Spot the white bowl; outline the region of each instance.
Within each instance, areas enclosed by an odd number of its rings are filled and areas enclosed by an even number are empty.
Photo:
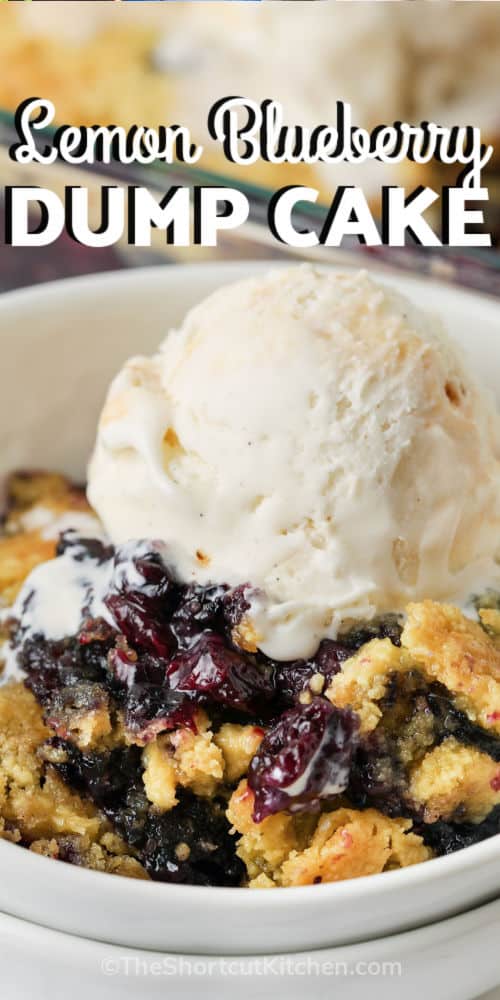
[[[55,932],[0,914],[0,983],[5,1000],[81,1000],[95,995],[100,1000],[125,1000],[129,997],[153,1000],[170,996],[178,1000],[232,1000],[236,996],[241,1000],[285,1000],[331,1000],[335,995],[345,1000],[421,1000],[422,995],[438,1000],[468,1000],[497,985],[500,979],[497,945],[500,922],[500,901],[418,930],[358,944],[286,955],[230,957],[173,954],[116,947]],[[498,993],[488,1000],[500,1000]]]
[[[6,912],[62,931],[128,946],[210,954],[270,953],[340,945],[401,931],[455,914],[496,897],[500,889],[500,836],[450,856],[408,869],[343,883],[265,892],[154,884],[109,877],[48,860],[0,841],[0,908]],[[261,264],[214,265],[159,268],[65,281],[3,296],[0,301],[0,477],[17,467],[49,467],[83,479],[101,403],[111,375],[129,354],[152,351],[170,326],[179,322],[188,308],[220,284],[266,268]],[[497,360],[500,308],[495,301],[441,285],[383,274],[381,278],[442,315],[456,340],[474,349],[473,365],[499,395],[500,383]]]

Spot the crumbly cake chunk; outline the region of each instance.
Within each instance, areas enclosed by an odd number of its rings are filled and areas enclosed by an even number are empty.
[[[388,640],[374,640],[361,648],[355,656],[344,664],[340,673],[334,677],[327,694],[331,701],[340,707],[349,705],[359,713],[363,732],[371,732],[377,725],[381,716],[380,703],[386,692],[389,679],[393,674],[419,668],[430,683],[437,682],[444,686],[471,720],[493,733],[500,735],[500,652],[486,631],[477,623],[466,618],[458,608],[426,600],[418,604],[410,604],[407,610],[407,620],[401,636],[401,648],[397,648]],[[483,612],[482,617],[487,623],[492,621],[491,612]]]
[[[101,692],[97,690],[94,699],[88,690],[83,692],[75,691],[73,696],[69,697],[65,691],[65,704],[60,706],[56,717],[52,720],[49,715],[47,720],[52,726],[56,734],[64,739],[70,739],[82,751],[109,746],[114,742],[114,730],[107,699],[103,697]]]
[[[281,867],[280,884],[284,886],[305,885],[336,881],[370,875],[393,869],[409,866],[429,859],[432,855],[420,837],[411,832],[412,824],[410,820],[388,818],[376,810],[369,809],[362,812],[350,809],[341,808],[331,813],[326,813],[320,817],[309,846],[304,851],[293,851]]]
[[[33,695],[21,683],[9,683],[0,688],[0,813],[2,820],[0,835],[12,841],[24,844],[37,853],[105,871],[145,878],[146,874],[123,840],[114,834],[111,827],[89,800],[84,800],[65,785],[44,757],[43,749],[46,741],[51,735],[43,720],[41,711]]]
[[[190,789],[197,795],[210,797],[215,795],[224,777],[224,760],[222,752],[215,742],[206,713],[199,711],[196,717],[196,731],[190,728],[182,727],[161,736],[146,746],[143,752],[143,760],[145,767],[143,778],[148,800],[162,810],[168,810],[177,805],[176,789],[178,785]]]
[[[86,499],[84,488],[71,483],[67,478],[59,474],[40,471],[14,473],[9,479],[7,485],[7,508],[4,528],[9,534],[22,530],[25,525],[23,517],[29,513],[39,512],[43,510],[52,512],[55,516],[75,511],[92,514],[91,509]]]
[[[494,608],[480,607],[478,612],[481,623],[483,627],[491,637],[496,646],[500,637],[500,610]]]
[[[111,874],[124,876],[146,881],[149,877],[137,859],[130,855],[126,846],[121,839],[111,833],[103,834],[99,842],[92,841],[89,836],[71,837],[61,837],[57,839],[34,841],[30,846],[30,850],[43,856],[58,860],[62,860],[86,868]]]
[[[411,669],[411,661],[400,648],[394,646],[389,639],[375,639],[365,645],[350,659],[343,664],[340,672],[334,676],[326,695],[333,704],[341,708],[351,707],[359,716],[362,733],[368,733],[375,729],[383,713],[379,704],[385,695],[391,675]]]
[[[235,833],[241,834],[238,843],[237,852],[244,862],[251,881],[263,873],[275,882],[282,865],[291,852],[301,846],[296,820],[286,813],[278,813],[265,819],[257,824],[252,819],[253,803],[253,795],[246,780],[242,780],[233,794],[228,804],[227,815]]]
[[[433,856],[420,837],[411,832],[411,820],[400,819],[392,820],[372,808],[363,812],[343,807],[316,817],[309,817],[304,827],[304,818],[293,817],[281,812],[257,824],[252,819],[253,795],[244,780],[233,795],[229,803],[228,816],[236,832],[241,835],[238,841],[238,854],[244,860],[251,879],[250,887],[292,886],[314,884],[359,877],[421,862]]]
[[[224,723],[216,733],[214,737],[215,742],[222,752],[224,760],[224,773],[226,781],[230,784],[239,780],[248,770],[250,762],[260,746],[265,732],[262,727],[251,725],[244,725],[232,723]]]
[[[472,747],[462,745],[452,736],[425,755],[421,762],[411,771],[409,792],[414,801],[424,806],[425,821],[432,823],[441,818],[450,818],[457,815],[466,820],[481,822],[500,802],[500,765],[489,756]]]
[[[456,608],[430,601],[409,605],[399,648],[386,639],[371,641],[345,662],[330,684],[326,695],[336,707],[352,707],[359,715],[362,739],[361,762],[356,782],[363,787],[362,802],[390,809],[391,813],[422,815],[426,824],[441,820],[480,823],[499,805],[500,761],[500,654],[491,635],[479,624],[468,619]],[[496,612],[489,611],[480,616],[491,628]]]
[[[500,652],[480,625],[468,619],[456,607],[425,600],[419,604],[410,604],[407,610],[408,617],[402,636],[402,644],[413,660],[421,666],[428,677],[441,683],[453,693],[457,703],[471,719],[500,736]]]

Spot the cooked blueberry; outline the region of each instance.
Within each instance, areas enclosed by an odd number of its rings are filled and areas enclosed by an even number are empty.
[[[235,852],[236,842],[229,832],[230,827],[226,819],[224,803],[216,799],[197,798],[185,790],[179,794],[179,803],[173,809],[161,814],[151,813],[146,824],[144,848],[141,857],[142,862],[153,880],[211,886],[240,886],[245,878],[245,867]]]
[[[142,542],[123,545],[116,549],[113,572],[109,591],[104,601],[119,629],[131,644],[165,657],[170,656],[174,647],[174,640],[169,623],[173,611],[179,601],[179,588],[174,582],[159,550]]]
[[[411,810],[405,796],[407,785],[406,771],[395,749],[376,733],[362,740],[355,753],[352,764],[347,794],[350,802],[357,808],[375,807],[388,816],[395,817],[409,814]]]
[[[377,617],[369,622],[364,622],[356,625],[347,632],[342,634],[340,637],[341,642],[347,646],[353,651],[355,651],[368,642],[374,639],[380,639],[389,638],[395,646],[401,646],[401,635],[403,624],[401,616],[393,614],[386,615]]]
[[[134,684],[127,693],[124,704],[125,712],[125,726],[128,731],[145,743],[160,733],[174,728],[178,726],[194,726],[193,718],[196,708],[194,701],[189,699],[189,695],[173,690],[167,687],[149,684]]]
[[[252,589],[247,583],[228,591],[224,599],[224,615],[226,623],[230,629],[234,628],[241,622],[245,615],[250,609],[250,602],[249,597]]]
[[[144,843],[145,829],[150,807],[145,791],[140,768],[132,775],[130,781],[123,795],[107,806],[105,810],[107,817],[113,825],[115,829],[129,845],[140,850]]]
[[[54,738],[47,745],[65,759],[53,765],[64,780],[80,792],[89,796],[106,815],[115,828],[131,846],[138,850],[141,861],[154,879],[203,885],[233,886],[242,884],[245,873],[244,865],[235,854],[236,841],[230,834],[223,801],[197,798],[189,792],[179,790],[179,804],[168,812],[159,814],[153,810],[146,796],[142,779],[141,749],[137,747],[118,748],[104,753],[83,753],[67,741]]]
[[[135,847],[140,847],[144,839],[144,828],[150,804],[146,798],[142,777],[141,749],[135,746],[119,748],[101,753],[93,752],[83,753],[70,743],[56,738],[49,741],[48,746],[64,753],[65,761],[53,764],[61,777],[72,787],[91,798],[95,805],[104,812],[116,830],[130,844]]]
[[[120,635],[112,649],[108,652],[107,662],[110,670],[119,685],[123,685],[128,688],[135,684],[139,658],[137,652],[129,646],[125,637]]]
[[[276,686],[280,696],[286,701],[293,702],[298,694],[306,688],[314,675],[321,674],[325,679],[325,686],[341,668],[342,663],[353,655],[352,650],[340,642],[326,639],[322,641],[315,655],[310,660],[301,660],[284,663],[275,662],[275,670]]]
[[[228,588],[224,586],[206,586],[190,585],[182,589],[180,602],[172,618],[172,626],[176,637],[181,645],[188,643],[199,633],[209,628],[222,628],[224,624],[223,615],[224,597]]]
[[[23,645],[20,656],[20,664],[27,674],[26,683],[42,705],[46,705],[53,693],[63,688],[88,682],[103,684],[106,677],[106,663],[107,649],[99,643],[90,642],[87,646],[81,646],[77,640],[67,640],[59,642],[50,642],[41,638],[28,639]]]
[[[336,709],[326,699],[314,698],[309,705],[300,705],[284,713],[277,722],[267,733],[250,765],[248,783],[254,794],[254,821],[259,822],[269,815],[281,811],[295,812],[318,810],[321,801],[331,799],[343,792],[347,786],[354,752],[358,738],[358,718],[352,711]]]
[[[168,665],[167,671],[170,687],[178,691],[192,692],[200,702],[223,704],[240,711],[252,713],[271,700],[274,694],[273,672],[271,668],[262,667],[253,662],[251,658],[243,655],[225,645],[224,640],[214,632],[206,631],[188,649],[179,653]]]

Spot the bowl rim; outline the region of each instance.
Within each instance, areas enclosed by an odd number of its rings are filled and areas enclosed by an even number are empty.
[[[351,273],[366,272],[376,280],[400,283],[422,289],[432,287],[465,300],[480,299],[485,308],[500,308],[500,299],[495,293],[460,285],[451,273],[425,273],[415,272],[398,263],[399,257],[391,264],[387,257],[381,259],[368,255],[360,256],[356,262],[349,256],[344,264],[339,258],[324,262],[318,259],[308,259],[292,256],[286,260],[260,257],[232,260],[215,260],[203,262],[182,262],[154,264],[145,266],[116,268],[108,271],[72,275],[0,292],[0,308],[39,297],[55,297],[63,291],[70,291],[89,286],[123,285],[127,287],[139,280],[154,280],[162,275],[181,275],[189,272],[194,278],[210,272],[236,275],[234,279],[268,271],[283,270],[306,265],[318,270]],[[475,261],[476,270],[482,266]]]
[[[186,902],[189,895],[194,900],[200,891],[215,903],[238,899],[238,905],[253,909],[256,899],[268,898],[264,905],[271,909],[280,908],[285,900],[301,902],[332,896],[332,902],[348,899],[352,902],[399,889],[410,889],[488,864],[500,857],[500,833],[480,842],[445,856],[430,859],[405,868],[334,882],[292,887],[276,887],[273,892],[251,892],[239,887],[212,887],[156,882],[156,893],[168,894],[173,903],[179,893]],[[117,287],[157,280],[162,276],[189,275],[194,279],[210,272],[226,281],[226,276],[234,275],[234,280],[269,270],[290,268],[305,262],[298,260],[250,260],[216,261],[197,263],[176,263],[165,268],[164,264],[68,277],[5,292],[0,295],[0,313],[18,305],[26,306],[41,299],[48,303],[62,294],[71,296],[73,292],[82,293],[89,287],[104,292],[108,286]],[[500,309],[500,304],[494,297],[432,277],[412,274],[397,268],[372,266],[372,262],[367,260],[367,272],[378,280],[395,280],[418,290],[431,284],[444,292],[469,301],[479,299],[485,307]],[[108,885],[107,893],[119,898],[123,893],[139,902],[145,893],[151,893],[151,881],[122,877],[102,881],[106,873],[65,863],[50,869],[53,881],[63,874],[65,879],[83,880],[90,886]],[[0,861],[23,856],[12,853],[13,849],[22,849],[26,865],[34,865],[41,874],[53,859],[39,855],[19,845],[0,838]],[[364,268],[336,262],[323,264],[313,261],[312,267],[337,271],[356,271]]]

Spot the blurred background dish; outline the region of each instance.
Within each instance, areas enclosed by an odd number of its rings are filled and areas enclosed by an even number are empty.
[[[58,2],[5,4],[1,10],[0,61],[0,177],[3,184],[41,184],[62,193],[66,184],[88,185],[99,220],[101,183],[143,184],[163,194],[171,184],[200,185],[229,183],[245,191],[251,205],[250,222],[237,231],[224,234],[217,249],[166,247],[164,234],[156,233],[153,248],[131,248],[124,242],[107,250],[87,250],[65,235],[45,252],[1,248],[0,289],[70,274],[151,263],[157,260],[199,260],[297,255],[271,237],[267,223],[267,205],[275,189],[294,182],[319,188],[323,204],[302,209],[304,225],[319,225],[338,183],[361,184],[375,209],[381,183],[399,183],[411,190],[422,182],[438,190],[445,183],[453,183],[458,170],[434,165],[422,168],[407,162],[398,167],[370,163],[354,167],[257,164],[241,168],[229,164],[206,133],[206,114],[212,102],[235,92],[258,100],[270,96],[283,102],[288,123],[316,124],[334,120],[336,99],[351,101],[355,122],[367,127],[399,118],[415,121],[432,118],[446,124],[471,123],[482,127],[484,140],[495,143],[500,127],[496,98],[500,76],[500,4],[419,0],[413,3],[365,2],[299,2],[227,4],[122,4],[97,1],[65,5]],[[84,172],[57,163],[49,168],[16,165],[8,158],[8,147],[15,139],[13,113],[20,101],[34,94],[54,100],[59,122],[82,124],[185,123],[205,146],[204,156],[196,168],[179,165],[135,169],[115,166]],[[431,273],[492,293],[500,291],[500,259],[488,250],[465,251],[365,248],[352,240],[350,251],[408,269]],[[500,234],[500,169],[494,157],[485,178],[490,194],[486,228],[495,235]],[[321,248],[311,255],[331,260],[339,256],[337,251]]]
[[[332,121],[336,99],[351,102],[355,123],[370,128],[381,122],[435,120],[442,124],[473,124],[482,127],[485,139],[494,140],[500,131],[500,117],[496,98],[500,74],[500,6],[493,3],[420,0],[416,3],[328,2],[311,6],[308,0],[275,4],[148,5],[141,8],[98,2],[63,5],[57,2],[12,5],[5,9],[0,51],[3,73],[0,82],[0,106],[10,110],[32,93],[53,99],[61,122],[130,124],[138,122],[154,125],[171,119],[190,125],[195,137],[207,144],[205,163],[228,172],[228,166],[206,133],[206,115],[210,104],[224,95],[239,94],[258,100],[271,97],[284,103],[287,122],[311,125]],[[306,183],[313,178],[326,196],[338,183],[353,182],[353,168],[325,165],[318,168],[286,167],[286,182]],[[356,168],[355,178],[373,198],[392,170],[374,164]],[[239,178],[272,185],[284,183],[285,169],[261,163],[238,173]]]

